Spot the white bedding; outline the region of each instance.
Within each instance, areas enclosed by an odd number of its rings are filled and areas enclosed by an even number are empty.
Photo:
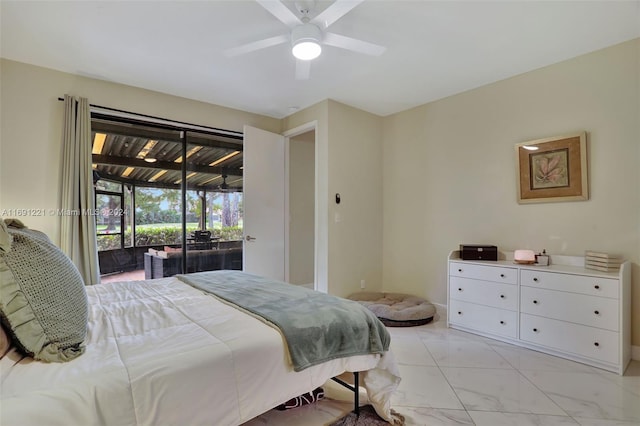
[[[50,364],[23,359],[14,350],[0,360],[0,422],[1,426],[52,425],[238,425],[296,396],[322,385],[328,379],[345,371],[368,371],[362,377],[371,402],[383,417],[390,415],[389,398],[400,380],[391,354],[359,356],[339,359],[296,372],[292,370],[280,332],[251,316],[173,278],[137,282],[125,282],[87,287],[90,309],[86,354],[68,363]]]

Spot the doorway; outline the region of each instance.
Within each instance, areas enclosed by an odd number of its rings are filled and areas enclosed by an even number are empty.
[[[289,138],[288,153],[288,171],[289,199],[288,206],[289,226],[288,245],[289,249],[288,264],[288,283],[314,288],[315,274],[315,128]]]
[[[322,202],[318,203],[318,179],[320,171],[318,165],[317,122],[312,121],[285,132],[286,181],[285,202],[287,214],[287,225],[285,229],[285,273],[287,282],[326,292],[325,276],[319,267],[325,263],[321,261],[322,243],[322,229],[319,211],[322,207]]]
[[[244,256],[243,267],[245,271],[326,292],[326,275],[320,266],[327,264],[319,254],[323,252],[322,229],[320,217],[323,203],[318,201],[318,149],[316,127],[318,122],[314,121],[288,131],[281,135],[244,125],[244,190],[245,194],[244,217]]]

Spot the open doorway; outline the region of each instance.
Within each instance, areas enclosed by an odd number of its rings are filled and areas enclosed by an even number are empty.
[[[315,276],[315,143],[315,128],[289,138],[288,156],[289,214],[289,225],[288,246],[289,250],[288,263],[288,282],[314,288]]]
[[[243,188],[245,197],[244,212],[244,270],[254,274],[326,291],[324,276],[319,276],[321,262],[318,261],[319,230],[317,189],[318,181],[316,121],[290,130],[281,135],[244,125],[244,180]]]

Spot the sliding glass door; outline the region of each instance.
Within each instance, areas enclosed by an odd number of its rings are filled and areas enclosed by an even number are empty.
[[[242,136],[202,131],[97,116],[92,119],[94,183],[96,200],[100,213],[97,217],[100,267],[103,282],[118,278],[122,272],[137,273],[125,279],[159,278],[180,273],[219,269],[242,269]]]

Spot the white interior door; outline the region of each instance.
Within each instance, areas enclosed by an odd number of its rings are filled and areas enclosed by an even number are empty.
[[[243,256],[243,271],[279,280],[285,280],[285,138],[281,135],[244,125],[243,177],[243,231],[244,235]]]

